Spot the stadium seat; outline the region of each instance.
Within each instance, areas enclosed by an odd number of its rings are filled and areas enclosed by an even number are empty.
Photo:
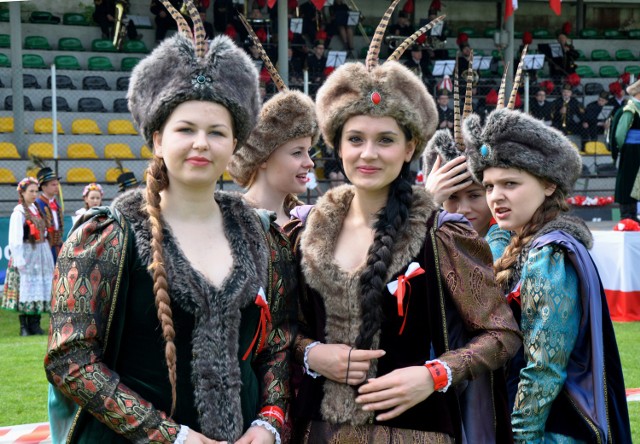
[[[498,29],[494,27],[490,27],[485,29],[483,34],[485,38],[493,39],[494,38],[494,34],[498,31]]]
[[[101,135],[102,133],[96,121],[92,119],[75,119],[72,123],[72,134],[84,134]]]
[[[458,29],[458,34],[464,33],[468,35],[469,38],[476,36],[476,32],[474,28],[472,27],[466,26],[468,27],[462,27]]]
[[[94,52],[117,52],[117,50],[113,44],[112,40],[106,39],[94,39],[91,44],[91,50]]]
[[[101,76],[85,76],[82,82],[83,86],[83,90],[111,90],[105,78]]]
[[[81,68],[80,64],[78,60],[75,56],[69,55],[59,55],[54,58],[54,63],[58,69],[71,70],[80,70]]]
[[[10,20],[10,13],[8,8],[6,9],[0,10],[0,22],[9,22]]]
[[[36,166],[35,167],[27,168],[26,173],[26,177],[37,177],[37,172],[38,172],[40,168]]]
[[[10,35],[8,34],[0,34],[0,48],[10,48]]]
[[[59,39],[58,44],[58,50],[63,51],[84,51],[85,49],[80,39],[72,37],[64,37]]]
[[[70,12],[72,13],[65,13],[63,16],[63,25],[86,26],[90,24],[86,19],[84,15],[80,13],[76,13]]]
[[[609,65],[605,65],[600,67],[599,72],[599,76],[605,78],[609,78],[613,77],[617,78],[620,74],[615,66]]]
[[[129,82],[129,78],[130,77],[127,76],[123,77],[119,77],[116,81],[116,89],[119,91],[126,91],[128,90]]]
[[[149,52],[149,51],[144,42],[140,40],[128,40],[123,43],[122,47],[122,51],[126,53],[141,53],[145,54]]]
[[[59,89],[73,90],[77,89],[73,83],[70,77],[66,75],[56,74],[56,88]],[[51,89],[51,76],[48,76],[47,81],[47,89]]]
[[[53,122],[51,118],[37,118],[34,122],[33,131],[37,134],[51,134],[53,131]],[[64,131],[59,121],[57,121],[57,134],[64,134]]]
[[[149,159],[153,158],[153,154],[152,152],[146,144],[141,147],[140,156],[141,158],[145,159]]]
[[[625,67],[624,72],[632,74],[639,78],[640,74],[640,65],[629,65]]]
[[[36,142],[29,145],[27,152],[29,158],[36,156],[40,158],[54,158],[54,149],[52,143],[40,142]]]
[[[0,53],[0,67],[11,67],[11,63],[9,58],[7,55]]]
[[[56,108],[58,112],[73,112],[69,105],[66,99],[61,96],[56,96]],[[42,111],[52,111],[52,96],[47,96],[42,99]]]
[[[35,54],[23,54],[22,57],[23,67],[26,68],[40,69],[44,69],[48,68],[43,59],[42,56]]]
[[[30,74],[23,74],[23,88],[28,89],[41,89],[36,77],[34,75]]]
[[[108,126],[108,134],[115,135],[137,135],[138,133],[130,120],[119,119],[109,121]]]
[[[125,98],[119,98],[114,100],[113,105],[113,112],[118,113],[128,113],[129,111],[127,101]]]
[[[31,23],[52,24],[56,24],[60,23],[60,18],[55,16],[51,12],[43,11],[33,11],[29,18],[29,22]]]
[[[90,168],[82,167],[77,167],[68,169],[66,176],[66,181],[70,183],[87,183],[98,182],[94,173]]]
[[[92,97],[88,97],[79,99],[78,104],[78,112],[97,112],[102,113],[107,111],[100,99]]]
[[[605,29],[603,32],[603,37],[606,39],[619,39],[623,38],[621,32],[616,29]]]
[[[23,96],[23,100],[24,104],[23,107],[25,111],[34,111],[35,109],[29,97],[27,96]],[[13,110],[13,97],[14,96],[10,95],[5,97],[4,106],[5,104],[5,110],[9,111]]]
[[[21,157],[17,150],[16,146],[12,143],[8,142],[0,142],[0,158],[7,159],[20,159]]]
[[[123,71],[131,71],[141,59],[136,57],[124,57],[121,62],[121,65],[120,70]]]
[[[607,49],[596,49],[591,52],[591,60],[596,61],[608,61],[612,60],[612,58]]]
[[[547,39],[551,38],[551,34],[548,29],[544,28],[537,28],[532,32],[533,38],[540,39]]]
[[[122,172],[131,172],[131,170],[127,168],[119,169],[121,168],[114,167],[108,169],[105,174],[105,181],[111,183],[116,183],[118,178]]]
[[[590,78],[597,77],[590,66],[586,65],[581,65],[576,68],[576,74],[577,74],[582,78]]]
[[[603,142],[597,141],[590,141],[585,144],[585,149],[584,153],[588,155],[610,155],[611,153]]]
[[[634,56],[632,51],[628,49],[620,49],[615,52],[615,59],[619,61],[634,61],[638,59]]]
[[[599,95],[604,89],[603,85],[601,83],[593,82],[589,82],[584,85],[584,94],[587,95]]]
[[[15,177],[13,173],[10,169],[6,168],[0,168],[0,183],[5,184],[14,184],[18,182]]]
[[[593,28],[585,28],[580,31],[580,36],[581,38],[590,39],[597,38],[599,37],[599,33],[597,29]]]
[[[113,159],[135,159],[135,156],[128,145],[123,143],[110,143],[105,146],[104,153],[104,158]]]
[[[88,59],[88,70],[94,70],[112,71],[114,68],[109,58],[102,56],[93,56]]]
[[[575,60],[580,61],[584,61],[588,60],[588,59],[583,50],[579,49],[577,49],[578,54],[579,54],[577,59]]]
[[[94,148],[91,144],[87,143],[73,143],[68,145],[67,150],[67,157],[75,159],[97,159],[98,156]]]
[[[0,133],[12,133],[14,130],[14,118],[12,117],[0,117]]]
[[[24,49],[43,50],[50,50],[51,47],[46,37],[42,36],[26,36],[24,43]]]
[[[639,39],[640,37],[640,29],[636,29],[632,30],[629,30],[627,33],[628,37],[632,39]]]

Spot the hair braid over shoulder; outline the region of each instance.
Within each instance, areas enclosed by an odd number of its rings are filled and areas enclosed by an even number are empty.
[[[379,211],[377,220],[374,226],[374,240],[368,251],[366,267],[360,279],[362,322],[356,343],[356,347],[360,349],[370,349],[372,345],[374,336],[379,329],[383,318],[382,299],[387,277],[388,268],[391,263],[393,250],[397,236],[407,222],[411,208],[413,191],[411,185],[409,163],[405,163],[399,176],[391,184],[386,205]]]
[[[151,226],[151,247],[152,261],[149,267],[153,272],[153,288],[158,318],[161,324],[162,334],[165,341],[165,354],[172,394],[171,416],[175,410],[176,402],[176,382],[177,378],[176,365],[177,358],[174,340],[175,336],[166,271],[164,266],[163,251],[163,229],[160,214],[160,204],[161,198],[159,193],[168,186],[168,178],[166,168],[161,158],[154,157],[147,170],[146,207],[149,217],[149,222]]]

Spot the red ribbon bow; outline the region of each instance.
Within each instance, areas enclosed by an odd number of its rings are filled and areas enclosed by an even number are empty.
[[[411,286],[409,280],[410,279],[425,273],[425,270],[421,268],[417,262],[412,262],[408,267],[404,275],[399,275],[397,280],[389,283],[387,285],[388,290],[397,298],[398,316],[403,317],[403,322],[399,332],[399,336],[403,333],[406,323],[411,291]],[[405,293],[407,296],[407,310],[404,309],[404,303]],[[408,293],[407,290],[407,285],[408,287]]]
[[[55,199],[51,201],[50,200],[49,204],[48,204],[52,212],[53,211],[58,211],[58,205]]]
[[[519,305],[521,305],[520,292],[520,282],[515,289],[507,295],[507,303],[509,304],[513,301],[514,301]]]
[[[29,228],[30,235],[37,241],[41,240],[40,239],[40,235],[39,231],[33,222],[27,219],[26,223]]]
[[[259,337],[263,339],[259,343],[257,354],[263,350],[266,340],[267,323],[271,321],[271,315],[264,290],[261,286],[254,302],[260,309],[260,319],[253,340],[242,359],[242,360],[246,360],[250,354]]]

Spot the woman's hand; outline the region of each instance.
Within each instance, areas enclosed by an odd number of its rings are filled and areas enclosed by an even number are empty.
[[[344,344],[320,344],[310,349],[307,358],[310,369],[334,381],[351,385],[358,385],[365,381],[370,366],[371,360],[380,358],[385,355],[385,350],[359,350],[348,346]]]
[[[440,205],[453,194],[465,188],[471,184],[471,174],[467,168],[466,156],[459,156],[442,165],[442,158],[438,155],[431,170],[427,175],[425,187],[433,196],[436,203]]]
[[[218,441],[210,439],[203,435],[193,430],[189,429],[185,442],[185,444],[227,444],[227,441]]]
[[[397,417],[405,411],[428,398],[434,391],[434,381],[428,369],[424,366],[413,366],[395,370],[378,378],[372,378],[358,389],[359,395],[355,401],[362,406],[364,411],[391,410],[377,416],[375,420],[384,421]]]
[[[251,426],[237,442],[236,440],[236,444],[275,444],[275,438],[274,434],[269,431],[265,428],[260,426]]]

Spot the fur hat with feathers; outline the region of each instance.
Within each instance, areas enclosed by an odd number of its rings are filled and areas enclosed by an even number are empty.
[[[203,57],[197,57],[195,43],[182,33],[178,33],[170,38],[166,39],[148,56],[136,65],[132,73],[127,96],[129,108],[149,147],[153,147],[153,133],[161,128],[175,108],[182,103],[191,100],[215,102],[227,108],[231,114],[234,126],[234,134],[238,141],[238,146],[242,145],[255,125],[260,106],[257,71],[247,54],[235,45],[228,37],[221,35],[213,39]]]

